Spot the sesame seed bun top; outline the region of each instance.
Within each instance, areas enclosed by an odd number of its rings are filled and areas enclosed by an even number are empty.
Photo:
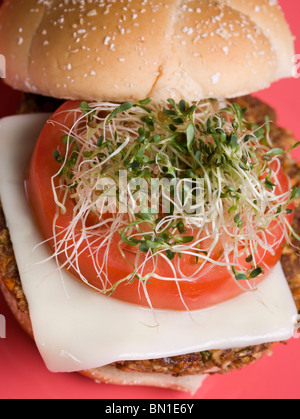
[[[17,89],[65,99],[104,100],[116,101],[139,100],[150,96],[155,99],[180,98],[193,101],[209,97],[234,97],[251,93],[269,86],[272,82],[292,75],[293,39],[288,26],[276,0],[181,0],[119,0],[4,0],[0,13],[0,53],[6,57],[6,83]]]

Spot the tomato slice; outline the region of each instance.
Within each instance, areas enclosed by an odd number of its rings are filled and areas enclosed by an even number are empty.
[[[179,310],[192,310],[201,309],[224,302],[241,294],[243,290],[239,287],[226,267],[207,262],[203,270],[197,279],[190,281],[162,280],[151,277],[146,285],[137,280],[130,283],[122,283],[116,288],[111,297],[130,303],[148,307],[151,302],[153,308]],[[72,222],[74,203],[71,198],[66,201],[66,213],[58,212],[53,196],[51,178],[60,171],[60,166],[53,157],[53,151],[62,146],[61,139],[65,132],[62,126],[71,126],[74,122],[74,112],[69,112],[80,107],[80,102],[68,101],[60,107],[45,126],[38,140],[31,162],[27,184],[29,196],[37,222],[43,235],[48,241],[51,248],[56,249],[52,234],[59,234]],[[99,242],[95,237],[91,243],[86,242],[78,246],[78,258],[76,267],[67,264],[67,269],[79,279],[85,278],[92,287],[102,290],[103,285],[99,280],[96,269],[91,257],[91,248],[96,249]],[[115,232],[107,259],[107,275],[112,285],[132,273],[132,265],[125,261],[119,250],[120,234]],[[264,254],[262,249],[257,249],[257,258],[263,260],[263,265],[272,268],[280,259],[285,240],[279,240],[282,236],[282,229],[274,224],[267,236],[270,244],[279,242],[273,254],[268,253]],[[172,266],[163,258],[158,258],[156,272],[165,277],[174,278],[174,269],[178,278],[181,278],[177,268],[178,255],[172,262]],[[201,266],[194,256],[183,254],[181,258],[182,270],[187,277],[192,277],[196,270]],[[74,247],[73,239],[67,238],[64,251],[57,256],[61,264],[67,263]],[[281,191],[289,191],[289,180],[280,168],[278,175]],[[124,250],[128,262],[134,262],[135,254],[131,245]],[[216,260],[221,257],[223,246],[219,246],[212,256]],[[251,268],[251,263],[242,258],[240,262],[243,267]],[[150,261],[145,267],[145,273],[150,273],[153,265]],[[100,264],[104,256],[104,251],[98,251],[97,257]],[[239,284],[247,288],[248,281],[239,281]],[[78,230],[73,233],[80,235],[80,224],[77,225]],[[292,215],[288,215],[288,221],[292,223]],[[56,223],[54,228],[54,220],[57,215]],[[82,276],[78,276],[78,269]],[[266,268],[265,274],[269,273]],[[263,280],[263,276],[258,279]]]

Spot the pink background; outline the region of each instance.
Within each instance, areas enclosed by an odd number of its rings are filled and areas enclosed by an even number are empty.
[[[53,374],[47,371],[34,344],[20,328],[14,319],[0,295],[0,313],[6,317],[6,324],[7,339],[0,339],[0,398],[35,398],[59,398],[138,399],[237,399],[277,399],[298,399],[300,395],[300,387],[299,383],[300,371],[299,353],[300,349],[300,339],[293,339],[285,345],[279,344],[275,347],[272,358],[267,356],[256,363],[243,369],[224,376],[213,376],[208,378],[202,387],[193,397],[184,393],[153,388],[139,387],[123,387],[111,385],[97,384],[77,374]],[[300,104],[300,79],[293,78],[276,83],[269,89],[259,92],[258,96],[269,103],[277,110],[280,124],[291,129],[300,141]],[[296,38],[296,53],[300,54],[300,2],[296,0],[281,0],[280,2]],[[19,95],[8,88],[0,81],[0,117],[13,114],[18,103]],[[300,159],[300,152],[295,152],[296,156]]]

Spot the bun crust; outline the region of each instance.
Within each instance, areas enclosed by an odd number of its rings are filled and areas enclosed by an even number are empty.
[[[7,69],[6,83],[17,89],[65,99],[104,100],[116,101],[139,100],[150,96],[155,99],[180,98],[193,101],[209,97],[235,97],[257,91],[284,77],[290,77],[292,73],[293,41],[290,31],[276,0],[181,0],[134,0],[130,2],[107,0],[4,0],[0,13],[0,53],[6,57]]]

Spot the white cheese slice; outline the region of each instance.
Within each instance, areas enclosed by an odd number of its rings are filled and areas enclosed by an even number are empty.
[[[292,337],[297,319],[297,311],[280,264],[278,264],[269,276],[259,287],[257,292],[245,294],[233,300],[205,310],[195,311],[191,313],[159,310],[154,311],[114,300],[100,295],[75,279],[66,272],[61,276],[54,261],[42,262],[49,257],[48,249],[44,246],[35,247],[42,241],[27,203],[24,188],[24,177],[33,146],[48,115],[32,115],[5,118],[0,121],[0,194],[12,240],[25,293],[29,303],[31,317],[36,343],[47,366],[52,372],[68,372],[99,367],[119,360],[139,360],[172,356],[213,349],[224,349],[260,344],[266,342],[286,340]]]

